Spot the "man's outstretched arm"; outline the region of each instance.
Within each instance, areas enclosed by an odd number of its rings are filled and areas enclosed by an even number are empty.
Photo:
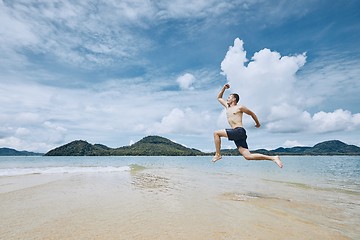
[[[218,94],[217,98],[220,103],[226,108],[228,107],[227,102],[223,99],[223,95],[226,89],[230,88],[230,85],[229,84],[225,84],[222,88]]]
[[[249,109],[244,106],[242,106],[240,107],[240,111],[241,111],[251,116],[255,122],[256,125],[255,125],[258,129],[261,126],[259,121],[255,113],[253,112]]]

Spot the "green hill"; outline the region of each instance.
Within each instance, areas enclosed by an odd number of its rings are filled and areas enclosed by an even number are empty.
[[[77,140],[54,149],[45,154],[47,156],[189,156],[212,155],[215,153],[204,153],[196,149],[186,147],[159,136],[147,136],[130,146],[126,146],[117,148],[110,148],[101,144],[91,144],[82,140]],[[259,149],[250,152],[259,153],[270,155],[360,155],[360,148],[356,146],[347,144],[337,140],[332,140],[319,143],[312,147],[301,147],[285,148],[281,147],[274,150]],[[225,150],[221,150],[223,156],[224,155],[236,156],[240,155],[238,149],[233,149]]]
[[[188,156],[205,155],[200,150],[188,148],[184,146],[173,142],[168,139],[162,137],[156,136],[148,136],[130,146],[122,147],[113,150],[118,155],[135,155],[158,156],[163,156],[161,155],[170,156]]]
[[[110,148],[104,145],[98,144],[91,144],[85,141],[81,140],[77,140],[49,151],[49,152],[44,155],[49,156],[188,156],[205,155],[204,153],[196,149],[187,148],[182,145],[173,142],[168,139],[162,137],[156,136],[148,136],[130,146],[126,146],[117,148]]]
[[[340,141],[336,140],[330,140],[332,141],[328,141],[316,144],[311,150],[310,152],[315,152],[321,154],[327,154],[331,153],[332,155],[351,154],[355,155],[360,154],[360,148],[354,145],[349,145]]]
[[[282,148],[278,148],[274,150],[268,150],[262,149],[251,152],[254,152],[272,155],[360,155],[360,147],[353,145],[349,145],[338,140],[332,140],[323,142],[317,144],[312,147],[304,147]]]
[[[39,156],[43,155],[42,153],[38,153],[26,151],[20,151],[10,148],[0,148],[0,156]]]
[[[82,140],[77,140],[75,141],[74,141],[54,149],[46,153],[45,156],[109,156],[110,154],[108,149],[106,149],[106,146],[96,144],[94,145]]]

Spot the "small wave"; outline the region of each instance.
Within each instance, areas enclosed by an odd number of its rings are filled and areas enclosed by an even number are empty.
[[[263,195],[258,193],[251,192],[245,193],[229,192],[225,192],[220,196],[227,200],[238,201],[247,201],[252,199],[265,198],[267,197]]]
[[[1,169],[0,172],[0,176],[17,176],[22,175],[41,174],[45,174],[78,173],[101,173],[120,172],[124,172],[129,171],[132,169],[128,166],[116,167],[111,166],[101,167],[88,166],[76,167],[64,166],[62,167],[54,167],[32,168],[17,168]]]
[[[284,184],[295,188],[298,188],[306,190],[323,191],[332,192],[336,192],[343,193],[351,195],[355,195],[359,196],[360,194],[360,192],[356,190],[337,187],[326,187],[311,185],[304,183],[295,182],[281,181],[274,180],[264,179],[266,181]]]
[[[130,166],[130,170],[131,174],[135,174],[138,173],[138,172],[146,169],[146,167],[136,164],[131,164]]]

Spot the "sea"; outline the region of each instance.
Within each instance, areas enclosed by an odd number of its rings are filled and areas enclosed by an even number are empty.
[[[251,179],[265,179],[270,181],[287,182],[305,184],[311,187],[336,188],[360,192],[360,156],[284,156],[281,158],[284,164],[284,168],[280,169],[273,163],[269,161],[246,161],[242,157],[224,156],[223,159],[215,163],[211,163],[211,156],[123,156],[107,157],[103,156],[59,157],[37,156],[16,156],[12,157],[6,156],[0,157],[0,177],[38,174],[51,175],[49,174],[89,173],[114,173],[125,174],[138,168],[155,169],[185,169],[191,172],[205,172],[211,174],[221,173],[234,174]]]
[[[277,187],[265,188],[267,184],[287,186],[295,188],[312,190],[324,194],[318,194],[325,197],[327,201],[339,201],[337,193],[348,194],[360,201],[360,156],[282,156],[284,166],[281,170],[276,164],[270,161],[246,161],[242,157],[224,156],[222,160],[215,163],[211,163],[211,156],[116,156],[112,157],[98,156],[62,157],[34,156],[28,157],[18,156],[16,157],[0,157],[0,177],[11,177],[27,175],[42,175],[46,176],[66,174],[117,174],[125,177],[135,173],[140,170],[144,170],[148,172],[159,173],[163,176],[172,179],[176,176],[183,181],[195,182],[197,177],[199,182],[212,182],[212,185],[221,188],[225,186],[230,189],[235,189],[240,186],[250,192],[259,191],[255,195],[263,193],[271,195],[277,195],[277,191],[267,192]],[[347,202],[351,205],[359,203]],[[218,181],[220,175],[221,181]]]
[[[158,204],[158,221],[163,224],[174,222],[170,227],[172,234],[184,234],[176,225],[187,229],[186,221],[177,222],[180,207],[188,204],[188,215],[197,211],[202,223],[218,211],[222,214],[223,221],[233,224],[227,226],[227,234],[238,235],[236,224],[244,224],[240,218],[229,219],[236,213],[246,220],[256,216],[255,224],[270,211],[273,220],[286,217],[296,224],[301,224],[301,231],[308,231],[309,236],[325,236],[329,230],[351,239],[360,239],[360,178],[360,156],[281,156],[284,166],[281,170],[276,164],[270,161],[247,161],[241,157],[225,156],[215,163],[211,162],[213,156],[117,156],[109,157],[105,156],[61,157],[39,156],[19,157],[0,157],[0,200],[9,207],[2,209],[12,216],[11,209],[28,208],[31,212],[32,200],[36,195],[43,202],[46,194],[58,194],[54,199],[64,198],[63,202],[70,201],[73,207],[75,196],[90,188],[93,199],[97,191],[110,199],[117,199],[127,204],[148,200],[131,208],[131,212],[127,216],[144,216],[136,221],[147,222],[153,217],[147,217],[146,212]],[[40,186],[36,179],[58,179],[50,185],[40,185],[54,190],[54,192],[40,191],[43,188],[30,188],[36,185]],[[70,199],[60,191],[62,179],[74,185],[65,185],[74,194]],[[9,219],[7,224],[11,226],[21,220],[25,225],[31,220],[31,214],[27,217]],[[281,221],[288,229],[288,234],[297,234],[298,229]],[[21,194],[25,194],[27,202],[12,204]],[[241,211],[251,213],[254,206],[258,215],[241,215]],[[127,193],[116,197],[119,189]],[[209,223],[209,231],[217,228]],[[45,217],[53,217],[51,210]],[[83,205],[87,200],[81,200],[79,206]],[[232,204],[232,202],[249,204],[245,205]],[[271,239],[277,239],[280,235],[274,235]],[[29,236],[24,228],[24,235],[17,236]],[[202,206],[192,204],[203,202]],[[248,225],[255,227],[251,232],[256,232],[255,225]],[[143,203],[143,211],[138,209]],[[69,208],[64,205],[63,211]],[[27,188],[31,190],[18,191]],[[39,190],[39,195],[34,194]],[[96,207],[98,203],[91,205]],[[326,237],[322,239],[334,239]],[[267,234],[265,230],[262,234]]]

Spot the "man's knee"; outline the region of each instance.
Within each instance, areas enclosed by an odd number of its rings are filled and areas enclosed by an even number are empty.
[[[243,155],[244,159],[247,160],[252,160],[252,159],[251,155],[245,154],[247,155]]]
[[[225,130],[218,130],[214,131],[214,137],[220,137],[218,138],[223,137],[227,137],[227,132],[226,134]]]
[[[250,152],[246,151],[240,151],[240,152],[246,161],[247,160],[253,160],[253,157]]]
[[[219,130],[215,131],[214,132],[214,137],[220,137],[220,135],[221,135]]]

